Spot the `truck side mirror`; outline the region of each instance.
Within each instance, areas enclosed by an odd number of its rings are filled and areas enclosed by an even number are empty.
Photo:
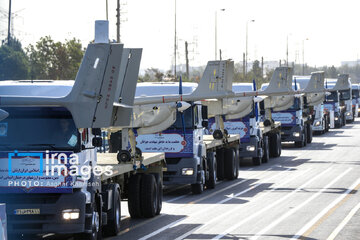
[[[208,119],[208,107],[206,106],[202,106],[201,111],[202,118],[203,120]]]
[[[100,137],[95,137],[92,139],[92,143],[93,147],[101,147],[102,145],[102,138]]]
[[[208,120],[203,120],[202,123],[202,127],[207,128],[208,126]]]
[[[92,128],[92,134],[96,136],[101,136],[101,129],[99,128]]]

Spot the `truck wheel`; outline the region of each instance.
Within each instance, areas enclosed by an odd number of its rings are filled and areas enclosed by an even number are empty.
[[[235,179],[237,179],[239,175],[240,162],[240,158],[239,147],[238,145],[237,148],[233,148],[233,149],[235,153],[235,164],[236,170]]]
[[[146,218],[150,218],[155,216],[158,208],[158,191],[155,177],[153,175],[149,174],[145,174],[142,176],[141,183],[141,201],[140,199],[141,207],[141,211],[144,217]]]
[[[99,199],[101,201],[101,197],[96,196],[95,199],[95,203],[91,205],[89,211],[90,209],[91,216],[88,223],[90,223],[91,228],[91,232],[89,233],[81,233],[76,235],[74,239],[87,240],[101,240],[102,238],[101,229],[101,208],[99,212],[98,208],[99,210],[99,205],[101,206],[102,202],[98,203]],[[86,229],[88,229],[87,226]]]
[[[141,199],[140,195],[141,181],[142,175],[140,174],[136,174],[131,176],[129,180],[128,195],[128,208],[131,218],[140,218],[142,217],[140,199]]]
[[[111,209],[107,212],[107,224],[108,225],[104,226],[104,231],[103,231],[106,236],[115,236],[120,232],[121,212],[121,205],[120,188],[118,184],[109,184],[107,189],[112,191],[113,192],[112,197],[112,205]]]
[[[308,129],[307,131],[307,125],[304,125],[303,140],[303,146],[306,146],[307,144],[307,133]]]
[[[236,165],[236,154],[233,148],[227,148],[229,149],[225,149],[224,160],[224,170],[225,178],[229,180],[233,180],[235,179],[237,174],[236,175],[237,170]]]
[[[191,190],[193,194],[201,194],[203,192],[204,188],[204,184],[202,183],[197,183],[195,184],[191,184]]]
[[[308,124],[307,127],[307,143],[311,143],[313,138],[313,133],[311,124]]]
[[[153,174],[156,180],[157,190],[157,196],[158,202],[156,211],[156,215],[159,215],[161,212],[162,207],[163,193],[163,185],[161,177],[159,173],[154,173],[156,174]]]
[[[224,178],[224,148],[221,148],[216,150],[216,155],[217,171],[217,179],[219,180],[223,180]]]
[[[270,157],[269,156],[269,147],[268,136],[264,136],[263,139],[263,152],[262,163],[266,163],[268,162]]]
[[[280,138],[279,134],[271,134],[269,140],[269,157],[273,158],[275,157],[279,157],[281,154],[281,136]]]
[[[209,175],[209,179],[206,182],[206,187],[209,189],[214,189],[216,184],[217,174],[216,175],[217,170],[217,166],[216,162],[215,153],[213,152],[211,152],[207,154],[209,170],[208,168]]]
[[[252,159],[253,165],[257,166],[261,165],[261,161],[262,161],[260,157],[253,157]]]

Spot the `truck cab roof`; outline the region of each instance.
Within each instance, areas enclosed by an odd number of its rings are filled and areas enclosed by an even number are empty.
[[[37,96],[44,97],[64,97],[70,93],[74,84],[74,80],[14,80],[8,80],[4,81],[0,81],[0,96],[34,96],[39,97]]]
[[[138,97],[165,95],[172,94],[179,94],[179,83],[177,82],[142,82],[144,83],[139,83],[137,84],[135,96]],[[184,95],[186,94],[190,94],[197,88],[198,84],[196,83],[183,82],[182,85],[182,90]]]

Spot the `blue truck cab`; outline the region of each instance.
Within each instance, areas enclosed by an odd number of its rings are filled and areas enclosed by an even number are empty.
[[[184,112],[176,111],[173,123],[169,128],[156,134],[140,134],[136,137],[137,147],[143,152],[165,152],[166,166],[166,170],[163,174],[163,180],[165,185],[180,185],[191,184],[192,192],[197,194],[202,192],[205,187],[214,189],[216,181],[224,178],[233,179],[237,178],[238,174],[238,161],[235,154],[239,146],[239,137],[231,138],[225,141],[221,140],[209,139],[213,136],[205,135],[204,129],[208,126],[207,106],[203,106],[201,101],[188,101],[189,106]],[[178,83],[138,83],[136,91],[136,96],[153,96],[167,94],[177,94],[179,91]],[[182,83],[182,91],[184,95],[192,93],[198,84],[192,83]],[[230,158],[231,163],[227,163]],[[227,157],[225,162],[225,154]]]

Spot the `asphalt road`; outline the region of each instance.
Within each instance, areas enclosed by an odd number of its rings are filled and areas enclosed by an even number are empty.
[[[188,186],[166,189],[164,199],[162,214],[152,219],[142,220],[133,220],[128,217],[126,201],[122,203],[122,231],[117,237],[107,238],[112,240],[119,239],[212,239],[330,239],[348,240],[360,239],[360,175],[360,119],[340,129],[333,129],[323,135],[314,137],[313,142],[302,149],[293,148],[293,144],[283,144],[283,149],[281,157],[273,159],[266,164],[256,167],[246,164],[240,168],[239,180],[219,182],[214,190],[206,190],[202,195],[192,195]]]

